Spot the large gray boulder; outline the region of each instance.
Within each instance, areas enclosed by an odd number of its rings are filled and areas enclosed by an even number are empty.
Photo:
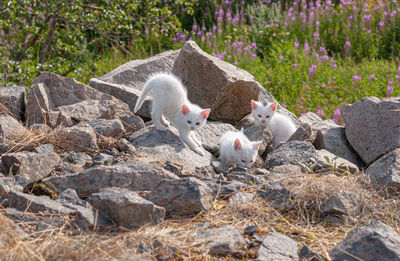
[[[219,145],[221,137],[225,132],[230,131],[238,131],[232,125],[225,123],[208,121],[203,127],[196,131],[195,135],[197,136],[202,143],[203,146],[206,150],[215,155],[219,155]]]
[[[391,261],[400,260],[400,235],[394,231],[391,227],[379,221],[372,221],[370,224],[356,228],[349,232],[345,239],[338,244],[329,254],[333,260],[341,260],[356,261],[360,260],[369,261],[373,261],[377,260],[384,261]]]
[[[2,114],[4,115],[0,115],[0,153],[3,153],[7,151],[12,148],[13,145],[15,145],[25,137],[28,133],[24,126],[19,123],[16,119],[11,116],[7,114]]]
[[[258,255],[257,260],[264,261],[288,260],[299,260],[298,253],[298,249],[297,242],[287,236],[277,232],[273,231],[269,232],[263,241],[258,251]]]
[[[63,191],[69,188],[75,189],[79,197],[87,196],[97,192],[106,187],[120,187],[135,191],[152,190],[162,179],[178,179],[180,178],[168,171],[158,167],[136,162],[127,162],[125,163],[120,163],[110,166],[98,166],[90,168],[80,173],[67,175],[50,177],[43,180],[43,182],[49,183],[55,186],[59,191]]]
[[[66,78],[52,73],[44,72],[39,77],[34,80],[30,90],[28,102],[27,102],[25,115],[28,126],[38,123],[44,123],[52,127],[62,123],[75,124],[85,119],[104,118],[115,118],[116,115],[120,116],[129,113],[129,109],[128,105],[110,95],[101,92],[71,78]]]
[[[111,95],[119,99],[129,105],[130,110],[133,111],[137,99],[145,83],[151,75],[157,72],[171,72],[176,59],[179,54],[179,50],[174,51],[167,51],[150,58],[141,60],[134,60],[124,64],[103,76],[99,78],[94,78],[90,80],[89,85],[90,86],[100,91]],[[150,114],[151,110],[151,96],[149,95],[145,100],[141,108],[137,113],[139,115],[146,118],[151,118]]]
[[[238,230],[231,226],[227,225],[222,227],[203,230],[197,231],[194,237],[194,239],[202,245],[201,247],[207,250],[208,254],[213,255],[227,255],[235,253],[240,251],[244,248],[245,244],[245,240],[242,236]]]
[[[354,104],[346,105],[341,108],[341,115],[345,124],[346,137],[352,146],[366,163],[370,164],[380,156],[396,148],[400,145],[400,127],[400,97],[396,97],[379,99],[375,97],[368,97],[362,99]]]
[[[163,180],[158,183],[149,194],[147,194],[145,198],[157,205],[164,207],[167,215],[193,215],[203,211],[208,211],[212,206],[212,193],[209,187],[203,182],[195,178],[191,177],[190,178]]]
[[[53,171],[55,167],[62,159],[55,153],[47,153],[25,152],[18,152],[16,153],[10,153],[6,154],[1,157],[1,161],[6,175],[13,175],[24,174],[28,176],[32,180],[37,180],[43,178],[47,176]]]
[[[128,229],[137,228],[148,223],[157,224],[163,220],[165,215],[165,209],[155,205],[151,202],[141,197],[135,192],[122,188],[107,188],[99,192],[94,194],[89,198],[89,202],[103,215],[112,219],[118,225]]]
[[[311,138],[313,144],[315,148],[319,150],[324,149],[330,152],[355,164],[359,167],[362,167],[364,164],[360,157],[347,140],[344,127],[337,124],[331,120],[323,120],[317,115],[309,111],[307,114],[299,118],[299,121],[303,124],[307,124],[311,126],[312,133]]]
[[[14,86],[12,87],[0,87],[0,112],[1,114],[5,113],[11,115],[19,121],[24,121],[25,105],[25,88],[20,86]]]
[[[251,99],[257,100],[263,87],[248,72],[233,65],[208,54],[199,48],[194,41],[188,41],[181,50],[173,68],[172,72],[182,80],[183,84],[187,87],[189,100],[197,104],[203,108],[211,108],[210,119],[223,122],[233,123],[239,120],[251,111],[251,107],[250,103]]]
[[[213,158],[213,156],[207,151],[205,151],[205,155],[201,156],[189,148],[180,138],[177,130],[172,127],[165,131],[156,130],[153,126],[149,126],[134,133],[130,136],[130,141],[137,150],[137,155],[136,160],[143,163],[152,164],[163,166],[167,163],[173,164],[181,167],[181,174],[193,174],[197,168],[201,168],[209,166]]]
[[[396,149],[382,157],[370,165],[365,171],[365,173],[369,178],[371,182],[375,187],[379,187],[384,188],[389,190],[387,191],[396,193],[400,192],[400,149]]]

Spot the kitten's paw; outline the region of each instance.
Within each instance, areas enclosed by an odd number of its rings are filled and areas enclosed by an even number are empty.
[[[161,126],[156,126],[156,129],[162,131],[164,131],[168,129],[163,125],[159,125]]]
[[[201,156],[204,156],[205,154],[203,150],[201,149],[195,148],[197,149],[194,149],[192,150]]]

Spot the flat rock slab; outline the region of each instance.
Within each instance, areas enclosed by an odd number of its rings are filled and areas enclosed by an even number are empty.
[[[334,171],[347,171],[348,173],[355,174],[359,173],[359,169],[357,165],[347,160],[335,155],[332,153],[326,150],[322,149],[323,150],[317,150],[316,153],[320,160],[320,161],[324,163],[323,167],[332,168],[336,170]]]
[[[86,123],[92,127],[95,132],[103,136],[110,137],[118,137],[122,136],[125,132],[125,129],[122,123],[119,119],[114,119],[110,120],[106,119],[94,119],[96,120],[87,121]]]
[[[35,123],[44,123],[51,126],[56,125],[60,112],[57,107],[68,106],[74,104],[80,104],[82,101],[87,100],[98,101],[100,104],[110,102],[115,106],[109,107],[109,111],[118,114],[118,112],[124,113],[129,112],[129,108],[126,104],[112,96],[101,92],[71,78],[66,78],[53,73],[43,72],[40,76],[33,81],[33,84],[30,90],[28,102],[27,101],[25,116],[28,126],[30,126]],[[68,114],[64,112],[64,116],[68,116]],[[66,112],[71,111],[66,108]]]
[[[383,188],[388,189],[389,192],[398,193],[400,192],[400,149],[396,149],[391,152],[387,154],[373,163],[365,170],[365,174],[369,177],[371,182],[375,187],[379,187]]]
[[[75,174],[50,177],[43,180],[45,182],[53,184],[59,191],[63,191],[69,188],[75,189],[79,197],[88,196],[99,191],[104,188],[109,187],[119,187],[128,189],[134,191],[141,191],[152,190],[162,179],[178,179],[180,178],[168,171],[158,167],[137,162],[127,162],[125,163],[120,163],[110,166],[98,166],[90,168],[82,172]]]
[[[225,132],[230,131],[237,131],[235,127],[229,124],[225,123],[208,121],[203,127],[196,131],[196,136],[199,137],[201,142],[202,142],[204,149],[215,155],[219,155],[219,145],[221,137]]]
[[[122,65],[98,79],[94,78],[90,80],[89,85],[90,86],[100,91],[111,95],[119,99],[129,105],[130,110],[133,111],[138,97],[139,96],[144,85],[150,76],[156,72],[171,72],[172,69],[180,50],[173,51],[167,51],[147,59],[134,60]],[[137,113],[139,115],[146,118],[151,118],[150,111],[151,113],[151,98],[149,94],[141,108]]]
[[[28,194],[18,191],[11,189],[9,192],[3,195],[2,200],[4,200],[4,204],[5,206],[14,208],[21,211],[26,211],[35,213],[48,211],[49,212],[63,214],[73,214],[76,212],[72,209],[67,207],[56,201],[50,199],[46,197],[40,197]]]
[[[0,90],[0,111],[2,115],[4,113],[9,114],[15,118],[19,121],[24,121],[25,105],[25,88],[20,86],[13,86],[11,87],[1,87]]]
[[[92,194],[89,201],[101,214],[112,219],[118,225],[129,229],[133,228],[137,228],[148,223],[157,224],[163,220],[165,216],[165,209],[155,205],[151,202],[141,197],[135,192],[126,189],[110,188],[106,188],[100,192]]]
[[[295,260],[299,260],[298,253],[298,249],[297,242],[287,236],[277,232],[269,232],[263,241],[258,251],[258,255],[257,260],[264,261],[270,261],[283,260],[288,261]]]
[[[359,261],[357,260],[373,261],[377,260],[384,261],[389,261],[400,260],[400,235],[394,231],[391,227],[379,221],[372,221],[370,224],[356,228],[349,232],[345,239],[338,244],[329,254],[333,260],[338,260]]]
[[[11,147],[24,138],[27,134],[27,132],[23,125],[20,124],[16,119],[11,116],[7,114],[2,114],[4,115],[0,115],[0,153],[3,153],[10,149]]]
[[[366,163],[369,164],[379,157],[394,149],[400,145],[400,97],[396,97],[379,99],[375,97],[368,97],[362,99],[356,103],[350,105],[346,105],[341,108],[341,115],[345,124],[346,137],[352,146]]]
[[[331,214],[345,215],[352,216],[357,216],[361,211],[362,204],[362,200],[360,196],[353,192],[348,192],[339,190],[322,202],[321,206],[321,210],[326,213]]]
[[[206,249],[210,255],[228,255],[237,252],[241,251],[245,245],[245,241],[239,231],[233,227],[228,225],[222,227],[204,230],[197,231],[194,237],[195,241],[202,244],[202,248]]]
[[[203,211],[208,211],[212,206],[212,193],[209,187],[203,182],[195,178],[192,177],[172,180],[161,180],[145,198],[157,205],[166,208],[166,215],[193,215]]]
[[[269,153],[265,161],[265,166],[267,169],[282,165],[290,164],[293,165],[308,164],[311,160],[316,158],[316,150],[310,142],[304,141],[293,141],[284,144],[279,147],[275,150],[273,152]]]
[[[6,175],[12,175],[25,174],[33,180],[41,179],[49,175],[53,171],[55,166],[62,160],[56,153],[47,153],[25,152],[18,152],[16,153],[9,153],[2,156],[1,159],[2,164],[5,170]]]
[[[182,170],[182,174],[193,174],[196,170],[196,168],[201,168],[206,167],[211,164],[213,157],[208,151],[205,151],[205,155],[201,156],[189,148],[180,138],[176,129],[172,127],[165,131],[160,131],[151,126],[140,130],[131,135],[130,141],[137,150],[137,154],[136,161],[163,166],[167,163],[171,163],[178,166],[181,166]]]
[[[208,54],[199,48],[194,41],[187,41],[181,50],[175,62],[172,72],[181,79],[184,85],[188,90],[188,99],[203,108],[211,108],[210,119],[223,122],[234,123],[239,120],[251,111],[251,99],[257,100],[263,87],[248,72],[233,65]]]
[[[69,128],[64,128],[58,133],[57,137],[61,141],[58,145],[63,148],[81,152],[84,151],[96,151],[99,149],[97,143],[96,134],[92,127],[84,122]]]

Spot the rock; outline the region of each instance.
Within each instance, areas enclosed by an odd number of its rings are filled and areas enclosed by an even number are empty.
[[[396,149],[391,152],[387,154],[370,165],[365,171],[365,173],[369,178],[372,184],[376,187],[382,187],[389,190],[388,192],[396,194],[400,191],[400,149]]]
[[[145,124],[143,120],[143,119],[136,115],[132,114],[128,114],[120,116],[119,117],[119,118],[123,125],[126,133],[132,133],[137,131],[143,128],[145,128]]]
[[[127,140],[123,138],[119,140],[117,144],[119,150],[123,152],[127,152],[127,153],[132,155],[136,152],[136,148]]]
[[[96,135],[92,127],[86,124],[81,123],[75,126],[67,128],[62,128],[57,137],[64,142],[59,142],[59,146],[65,149],[70,149],[76,151],[96,151],[99,149],[97,144]]]
[[[19,121],[23,122],[25,118],[24,116],[25,110],[25,88],[20,86],[14,86],[12,87],[1,87],[0,90],[0,106],[1,106],[0,110],[1,114],[5,113],[10,115],[12,116]]]
[[[61,214],[72,214],[76,212],[72,209],[64,206],[60,203],[56,201],[50,199],[46,197],[40,197],[28,194],[18,191],[11,189],[7,194],[3,195],[2,199],[4,202],[3,204],[7,207],[11,207],[21,211],[26,211],[35,213],[48,211],[49,212]]]
[[[66,156],[64,160],[78,166],[79,167],[89,167],[93,165],[92,157],[89,155],[85,153],[77,153],[73,151],[70,151],[68,155],[69,156]]]
[[[239,231],[231,226],[224,226],[222,227],[197,231],[195,238],[196,242],[202,243],[202,248],[208,249],[208,254],[213,255],[227,255],[235,253],[240,251],[244,248],[245,244],[245,240],[241,235]]]
[[[112,222],[97,211],[89,208],[88,208],[81,207],[76,210],[75,218],[74,216],[73,222],[79,227],[84,230],[88,229],[92,230],[96,230],[98,228],[109,228],[113,226]]]
[[[300,260],[309,261],[324,261],[324,259],[323,257],[306,246],[303,246],[300,251],[299,256],[300,256]]]
[[[19,191],[21,192],[23,191],[23,187],[28,183],[28,180],[19,180],[15,177],[9,178],[11,177],[6,177],[4,178],[0,178],[0,198],[7,194],[11,189],[15,191]]]
[[[188,90],[188,99],[203,108],[211,108],[210,119],[223,122],[234,123],[239,120],[251,111],[250,101],[253,99],[257,100],[263,87],[248,72],[208,54],[200,49],[194,41],[188,41],[181,50],[175,62],[172,72],[181,79],[183,84]]]
[[[2,114],[4,115],[0,115],[0,153],[3,153],[9,150],[12,146],[16,144],[20,141],[28,134],[25,128],[14,118],[7,114]]]
[[[250,202],[254,197],[254,194],[247,192],[235,192],[229,199],[229,204],[234,205],[240,205],[244,203]]]
[[[389,226],[379,221],[373,221],[367,225],[356,228],[349,232],[345,239],[338,244],[329,254],[333,260],[346,260],[353,261],[359,260],[372,261],[376,260],[385,261],[389,261],[400,260],[400,236]]]
[[[127,105],[117,100],[84,100],[80,102],[68,105],[60,106],[57,108],[62,116],[69,118],[73,121],[74,125],[81,122],[85,121],[89,121],[95,119],[115,119],[118,115],[122,115],[126,113],[128,109]]]
[[[201,156],[189,148],[180,138],[176,129],[171,126],[169,130],[163,131],[155,130],[154,127],[148,127],[134,133],[130,138],[130,142],[137,148],[137,156],[135,160],[149,164],[156,164],[162,166],[169,162],[182,167],[182,174],[191,174],[195,172],[197,168],[207,167],[210,163],[213,157],[208,151],[205,151],[205,155]]]
[[[129,105],[130,110],[133,111],[137,99],[147,79],[155,72],[171,72],[172,69],[180,50],[173,51],[167,51],[144,60],[134,60],[122,65],[98,79],[92,78],[88,85],[102,92],[107,93],[119,99]],[[137,114],[146,118],[151,118],[150,113],[150,103],[151,97],[148,96],[143,105]]]
[[[267,152],[272,151],[272,150],[271,146],[273,137],[269,129],[264,127],[265,126],[257,126],[253,125],[248,128],[244,131],[245,135],[252,141],[262,141],[262,143],[259,148],[258,153],[260,156],[267,150]],[[266,149],[270,147],[268,150]]]
[[[40,153],[38,154],[54,153],[55,153],[54,148],[55,147],[51,144],[44,144],[42,145],[41,145],[35,148],[35,152]]]
[[[265,182],[265,178],[263,177],[262,176],[249,174],[245,172],[244,173],[240,172],[230,172],[232,173],[228,173],[226,177],[228,181],[236,181],[241,182],[245,184],[254,185],[259,185],[264,183]]]
[[[346,105],[341,108],[341,115],[346,126],[345,130],[347,139],[355,150],[368,165],[379,157],[394,149],[400,145],[400,141],[399,137],[400,133],[400,128],[397,127],[400,125],[400,97],[396,97],[379,99],[375,97],[368,97],[362,99],[354,104]]]
[[[65,121],[69,119],[74,123],[84,120],[93,120],[92,116],[109,119],[116,115],[123,115],[129,112],[129,108],[126,104],[110,95],[98,91],[73,79],[60,76],[52,73],[44,72],[34,81],[29,94],[29,98],[27,103],[25,115],[28,127],[35,123],[44,123],[53,126],[57,125],[57,121],[61,120]]]
[[[215,196],[222,197],[226,197],[231,195],[236,192],[241,191],[245,189],[249,186],[241,182],[235,181],[228,181],[213,179],[202,179],[203,182],[207,184],[212,191],[214,197]]]
[[[285,185],[282,183],[277,181],[275,182],[271,182],[265,185],[260,189],[256,191],[258,196],[262,198],[263,199],[267,200],[272,207],[281,210],[285,210],[290,209],[294,206],[291,203],[291,199],[292,199],[294,195],[292,195],[291,191],[287,189]]]
[[[80,206],[87,208],[91,208],[91,205],[86,201],[79,198],[75,190],[69,188],[60,193],[57,199],[57,201],[61,202],[62,203],[70,203],[75,205]]]
[[[299,260],[298,253],[297,255],[298,249],[297,242],[287,236],[277,232],[269,232],[263,241],[258,251],[258,255],[257,260],[269,261],[282,260]]]
[[[361,197],[357,194],[352,192],[347,192],[339,190],[322,202],[321,206],[321,210],[325,213],[332,214],[344,215],[353,216],[357,216],[361,211],[361,207],[362,201]]]
[[[55,153],[46,153],[24,152],[19,152],[15,153],[9,153],[2,156],[1,161],[7,175],[12,174],[12,175],[25,174],[29,176],[31,180],[35,180],[43,178],[47,176],[52,172],[54,168],[61,160],[59,156]]]
[[[350,144],[347,140],[344,127],[338,125],[331,120],[323,120],[317,115],[309,111],[307,114],[299,118],[299,121],[303,124],[307,124],[311,126],[312,133],[311,138],[312,142],[317,150],[325,149],[330,152],[355,164],[359,167],[365,166],[363,162],[359,156],[354,150]]]
[[[296,140],[301,141],[309,141],[311,142],[316,138],[312,139],[312,131],[311,126],[307,123],[301,123],[299,127],[297,129],[287,141],[288,142]]]
[[[215,155],[219,155],[219,145],[221,137],[224,133],[228,131],[232,131],[236,132],[237,131],[232,125],[225,123],[208,121],[203,127],[196,131],[195,135],[197,136],[202,143],[204,149]]]
[[[256,225],[252,225],[247,227],[244,229],[244,234],[252,236],[250,235],[252,235],[257,232],[257,230],[260,228]]]
[[[302,169],[302,168],[296,165],[286,164],[284,165],[275,166],[275,167],[271,169],[270,173],[267,174],[268,180],[272,180],[271,181],[283,179],[290,177],[303,176]]]
[[[139,191],[152,190],[162,179],[178,179],[180,178],[170,172],[158,167],[136,162],[126,162],[124,163],[120,163],[110,166],[96,166],[79,173],[67,175],[50,177],[43,180],[43,182],[53,184],[59,191],[63,191],[69,188],[75,189],[79,197],[88,196],[99,191],[104,188],[109,187],[122,187],[134,191]]]
[[[358,166],[351,162],[345,159],[341,158],[326,150],[322,149],[323,150],[318,150],[316,151],[317,157],[318,157],[320,162],[322,162],[322,167],[329,169],[333,169],[335,171],[340,171],[347,172],[350,174],[358,174],[359,170]]]
[[[14,208],[8,207],[9,208],[5,208],[5,215],[13,219],[14,220],[16,220],[24,222],[34,222],[36,223],[40,221],[40,219],[34,215],[28,214],[24,211],[21,211]]]
[[[280,146],[275,150],[273,152],[269,153],[265,161],[265,166],[267,169],[272,168],[276,166],[289,164],[296,165],[307,164],[316,159],[316,152],[313,146],[310,142],[304,141],[293,141],[284,144]]]
[[[208,211],[212,206],[212,193],[209,187],[203,182],[195,178],[189,178],[162,180],[154,187],[150,193],[146,195],[146,199],[147,199],[157,205],[164,207],[167,215],[193,215],[203,211]]]
[[[114,157],[110,155],[103,153],[98,153],[93,157],[93,161],[94,165],[104,165],[109,166],[113,164],[114,162]]]
[[[128,229],[137,228],[148,223],[157,224],[163,220],[165,215],[165,209],[155,205],[151,202],[141,197],[135,192],[122,188],[121,189],[115,188],[106,188],[100,192],[92,194],[89,201],[101,214],[112,219],[118,225]]]
[[[254,125],[255,125],[255,123],[254,119],[250,113],[244,117],[239,121],[235,124],[235,127],[240,130],[243,126],[244,129],[246,129]]]

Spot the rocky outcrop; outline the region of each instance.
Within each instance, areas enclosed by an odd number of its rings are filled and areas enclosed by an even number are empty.
[[[12,116],[19,121],[24,121],[25,117],[24,118],[25,108],[25,88],[23,87],[18,86],[15,86],[11,87],[1,87],[0,90],[0,114],[8,114]]]

